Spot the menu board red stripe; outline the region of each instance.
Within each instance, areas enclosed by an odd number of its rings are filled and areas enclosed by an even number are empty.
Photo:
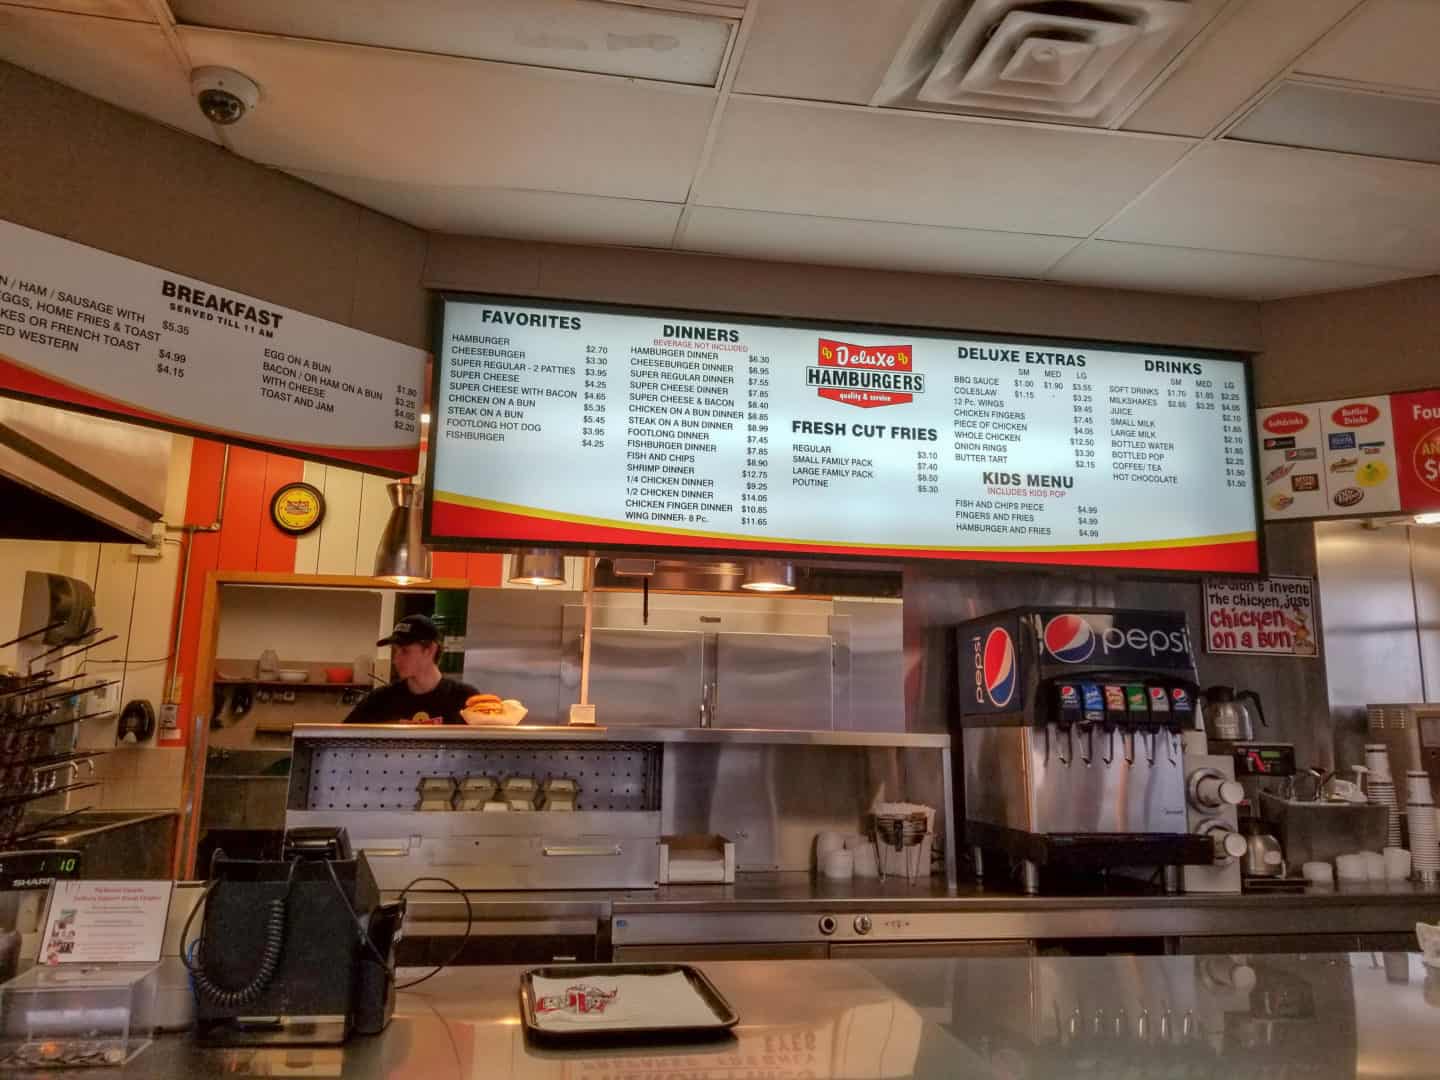
[[[210,428],[148,410],[50,378],[0,353],[0,390],[41,401],[60,405],[69,404],[85,410],[140,422],[148,425],[226,441],[238,434],[219,428]],[[408,476],[416,472],[419,461],[418,449],[349,448],[318,445],[295,441],[266,441],[265,446],[293,453],[301,457],[349,463],[389,474]],[[256,441],[248,436],[242,436],[247,441]]]
[[[816,553],[815,546],[695,536],[595,525],[480,509],[437,499],[433,508],[433,530],[437,535],[497,541],[524,541],[653,547],[690,547],[708,550],[760,551],[790,550],[798,554]],[[863,548],[838,545],[824,547],[824,553],[899,558],[966,558],[999,562],[1030,563],[1038,561],[1067,565],[1236,573],[1259,573],[1258,544],[1253,539],[1217,543],[1118,549],[1048,550],[949,549],[943,550]]]

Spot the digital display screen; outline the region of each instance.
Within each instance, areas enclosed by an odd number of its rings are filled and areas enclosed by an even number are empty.
[[[436,547],[469,548],[525,544],[579,548],[748,552],[757,554],[998,561],[1244,574],[1260,571],[1247,366],[1236,355],[972,336],[902,328],[756,319],[453,295],[444,297],[433,389],[427,537]]]

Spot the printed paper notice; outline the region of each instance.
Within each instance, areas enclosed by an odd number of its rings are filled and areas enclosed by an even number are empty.
[[[55,884],[39,952],[40,962],[50,965],[73,963],[152,962],[159,960],[173,888],[172,882],[122,881],[62,881]]]
[[[1206,579],[1205,588],[1206,650],[1211,653],[1235,653],[1316,657],[1319,651],[1313,604],[1314,581],[1307,577],[1272,577],[1263,579]]]

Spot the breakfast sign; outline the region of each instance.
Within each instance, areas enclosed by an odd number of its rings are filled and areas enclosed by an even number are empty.
[[[1246,365],[1234,355],[948,334],[911,328],[742,318],[712,314],[454,295],[445,297],[433,410],[426,539],[437,547],[472,548],[529,542],[558,546],[977,560],[1253,574],[1260,566]]]
[[[1260,450],[1260,479],[1265,516],[1270,520],[1440,511],[1440,389],[1257,410],[1256,435]]]
[[[0,394],[176,431],[394,475],[414,475],[419,461],[419,408],[427,355],[418,350],[251,297],[0,220]]]

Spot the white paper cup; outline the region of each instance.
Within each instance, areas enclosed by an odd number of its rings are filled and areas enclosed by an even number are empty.
[[[1301,868],[1303,877],[1312,884],[1327,886],[1333,885],[1335,878],[1334,868],[1330,863],[1317,861],[1305,862]]]
[[[1383,744],[1365,744],[1365,765],[1371,772],[1372,780],[1389,781],[1392,776],[1390,762],[1387,745]]]
[[[829,852],[823,861],[821,868],[822,875],[826,878],[832,880],[850,880],[854,875],[854,865],[853,852],[842,849]]]
[[[1407,794],[1407,804],[1414,806],[1429,806],[1434,804],[1433,794],[1429,777],[1425,771],[1409,771],[1406,776]]]
[[[857,847],[851,850],[854,876],[858,878],[873,879],[878,878],[879,872],[877,857],[873,845],[867,842],[865,846]]]
[[[1380,852],[1367,851],[1362,853],[1366,872],[1366,878],[1372,882],[1380,882],[1386,879],[1386,861],[1384,855]]]
[[[835,832],[822,832],[816,835],[816,868],[823,868],[826,859],[831,853],[843,850],[845,846],[846,834]]]
[[[1403,881],[1409,878],[1411,871],[1411,854],[1409,850],[1396,847],[1386,847],[1382,853],[1385,861],[1385,876],[1387,881]]]
[[[1336,871],[1338,880],[1342,882],[1365,882],[1368,878],[1364,856],[1360,853],[1338,855],[1335,860]]]

